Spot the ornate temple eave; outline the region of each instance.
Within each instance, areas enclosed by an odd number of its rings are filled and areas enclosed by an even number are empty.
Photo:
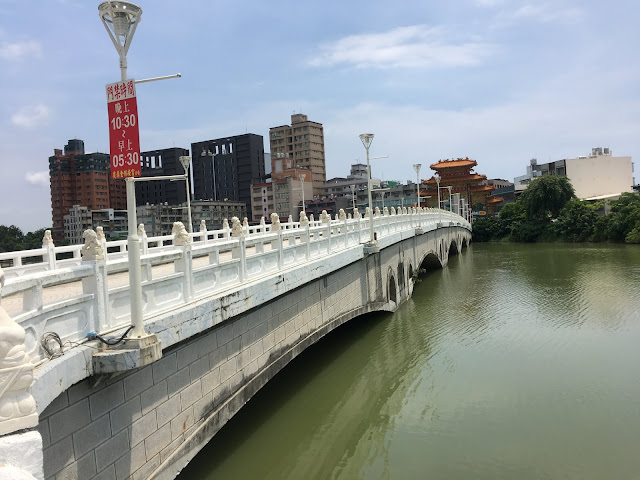
[[[431,169],[438,171],[451,168],[460,167],[469,168],[477,165],[477,162],[474,160],[470,160],[468,157],[463,159],[461,158],[457,159],[445,160],[441,160],[435,163],[430,165]]]

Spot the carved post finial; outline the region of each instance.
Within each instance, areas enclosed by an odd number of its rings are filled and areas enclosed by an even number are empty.
[[[86,241],[81,249],[82,260],[86,261],[91,260],[98,260],[104,258],[104,251],[101,243],[98,237],[96,232],[92,229],[88,229],[83,232],[82,238]]]
[[[346,213],[343,208],[339,209],[338,216],[339,220],[346,220]]]
[[[359,219],[361,218],[361,214],[358,209],[357,206],[354,210],[354,217],[355,219]]]
[[[205,232],[207,231],[206,222],[203,218],[200,223],[199,231],[201,232]]]
[[[300,213],[300,217],[299,222],[301,227],[308,227],[309,225],[309,220],[307,217],[306,213],[303,211]]]
[[[314,220],[314,216],[312,212],[309,217],[309,221],[312,222],[316,221]]]
[[[191,244],[191,239],[183,223],[181,222],[173,222],[172,232],[174,236],[173,243],[174,246],[185,246]]]
[[[395,207],[392,206],[390,210],[390,214],[393,216],[397,215],[396,214],[396,210]]]
[[[103,228],[102,226],[97,226],[95,232],[96,230],[96,235],[98,240],[102,242],[102,241],[106,240],[106,239]]]
[[[321,214],[319,220],[320,218],[321,223],[329,223],[331,222],[331,218],[328,214],[326,210],[322,210]]]
[[[243,237],[244,235],[244,231],[240,222],[239,218],[234,216],[231,220],[232,222],[232,234],[231,232],[232,237]]]
[[[380,209],[379,207],[375,207],[374,212],[374,216],[380,216]]]
[[[388,207],[384,207],[383,210],[383,215],[388,217],[389,213]]]
[[[146,235],[145,225],[142,223],[141,222],[138,226],[137,231],[138,236],[141,238],[146,236],[147,234]]]
[[[279,215],[275,212],[271,213],[270,217],[271,221],[271,229],[272,231],[281,230],[281,226],[279,218]]]
[[[229,219],[225,218],[223,220],[223,230],[229,230],[229,225],[228,220]]]
[[[52,240],[51,230],[45,230],[45,232],[42,241],[42,246],[44,247],[50,245],[54,246],[53,238]]]
[[[38,415],[36,409],[36,404],[30,390],[33,379],[33,365],[26,352],[25,337],[25,330],[12,319],[0,304],[0,436],[19,430],[36,426],[38,422]],[[5,282],[3,270],[0,266],[0,295]]]

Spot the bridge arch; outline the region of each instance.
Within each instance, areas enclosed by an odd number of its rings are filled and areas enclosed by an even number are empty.
[[[392,302],[397,305],[398,301],[398,297],[397,293],[396,282],[392,270],[388,276],[387,289],[387,301]]]
[[[373,311],[392,311],[410,296],[413,286],[411,279],[418,269],[442,269],[447,263],[447,248],[459,247],[468,233],[452,225],[409,236],[394,234],[393,243],[380,241],[380,251],[372,254],[348,248],[327,255],[313,254],[306,265],[288,267],[271,276],[210,296],[163,313],[147,323],[150,331],[162,338],[164,357],[157,362],[97,383],[95,378],[83,378],[63,390],[59,399],[40,415],[40,428],[47,433],[65,417],[76,418],[75,411],[85,412],[84,424],[77,428],[105,432],[89,449],[104,451],[103,443],[109,446],[127,436],[132,449],[115,462],[129,474],[145,468],[145,478],[167,478],[180,470],[197,451],[271,378],[301,352],[334,329],[354,318]],[[77,464],[73,449],[60,454],[56,446],[71,443],[76,432],[57,429],[55,441],[44,447],[46,478],[56,476],[61,468]],[[135,463],[132,451],[146,448],[146,438],[164,451],[161,462]],[[183,440],[163,443],[172,438],[175,429]],[[77,354],[77,364],[84,368],[85,358]],[[119,414],[133,409],[129,420]],[[291,242],[293,247],[303,251],[304,245]]]

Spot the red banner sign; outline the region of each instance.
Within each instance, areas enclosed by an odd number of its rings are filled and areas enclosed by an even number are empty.
[[[137,102],[134,79],[106,85],[107,104],[109,121],[111,170],[111,177],[115,179],[129,177],[136,177],[141,175],[140,150],[138,120]]]

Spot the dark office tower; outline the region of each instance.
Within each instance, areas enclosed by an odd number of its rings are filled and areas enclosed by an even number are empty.
[[[184,181],[159,180],[159,181],[136,182],[136,205],[157,204],[161,204],[166,203],[170,205],[177,205],[186,202],[186,189]],[[142,163],[141,168],[142,172],[141,176],[146,177],[170,175],[184,174],[184,170],[179,160],[179,156],[189,156],[189,151],[182,148],[174,147],[172,148],[143,152],[141,154],[141,159]]]
[[[54,149],[54,155],[49,158],[49,165],[53,230],[52,234],[54,241],[59,242],[64,239],[64,215],[69,215],[69,209],[75,205],[80,205],[92,210],[96,210],[108,208],[121,209],[126,208],[126,198],[124,181],[109,179],[110,163],[109,155],[104,153],[93,153],[85,154],[83,141],[79,139],[70,139],[64,149],[64,153],[59,149]]]
[[[194,200],[239,201],[245,203],[251,221],[251,181],[263,180],[265,176],[264,145],[262,136],[254,134],[245,134],[194,143],[191,145],[193,168],[194,194]]]

